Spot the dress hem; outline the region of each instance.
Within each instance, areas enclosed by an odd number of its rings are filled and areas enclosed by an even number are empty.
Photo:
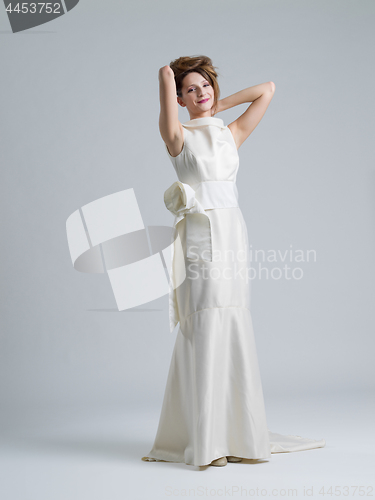
[[[186,462],[183,460],[174,460],[170,458],[169,459],[165,458],[162,459],[157,457],[154,455],[150,454],[146,455],[146,457],[155,459],[157,461],[176,463],[182,463],[188,465],[199,467],[207,466],[211,464],[212,461],[222,457],[225,456],[234,456],[247,460],[269,460],[272,458],[271,454],[263,457],[254,457],[242,456],[245,454],[238,454],[227,452],[229,453],[219,455],[214,457],[214,458],[207,463],[202,464],[198,464]],[[161,454],[159,454],[160,458]]]

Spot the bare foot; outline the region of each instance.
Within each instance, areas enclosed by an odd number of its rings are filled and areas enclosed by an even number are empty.
[[[212,461],[209,465],[218,466],[223,466],[227,465],[227,459],[226,457],[222,457]]]

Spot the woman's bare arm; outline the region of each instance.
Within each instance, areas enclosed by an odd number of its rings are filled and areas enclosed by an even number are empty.
[[[159,81],[160,103],[159,129],[162,138],[166,144],[171,155],[176,156],[180,153],[183,147],[183,133],[182,126],[178,118],[178,107],[176,90],[176,86],[174,78],[174,74],[170,66],[165,66],[159,69]]]
[[[243,103],[250,102],[252,103],[244,113],[234,121],[228,125],[236,143],[238,149],[260,122],[266,111],[273,97],[275,90],[275,84],[271,81],[247,88],[223,99],[218,102],[217,112],[223,111]]]

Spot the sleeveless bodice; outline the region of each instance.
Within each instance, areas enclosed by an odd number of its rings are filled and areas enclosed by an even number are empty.
[[[193,186],[201,182],[210,181],[231,181],[235,183],[239,164],[239,158],[236,145],[230,129],[224,125],[223,120],[215,117],[204,117],[191,120],[182,124],[184,135],[184,143],[182,151],[175,157],[171,156],[165,144],[165,147],[168,155],[175,169],[179,181]]]

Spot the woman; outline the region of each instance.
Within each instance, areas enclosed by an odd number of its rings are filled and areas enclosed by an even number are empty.
[[[160,92],[160,131],[168,155],[176,171],[179,180],[166,191],[164,197],[166,206],[174,215],[175,238],[171,271],[170,318],[171,332],[180,323],[169,372],[158,429],[153,447],[144,461],[169,461],[201,466],[208,465],[223,466],[230,462],[240,462],[243,458],[254,459],[270,458],[271,453],[302,450],[326,446],[324,440],[303,439],[299,436],[284,436],[268,431],[260,376],[250,310],[249,259],[247,227],[238,204],[236,178],[239,165],[238,149],[259,123],[273,98],[276,86],[272,81],[253,86],[220,100],[216,72],[210,58],[203,56],[181,57],[159,70]],[[244,113],[227,126],[214,114],[246,102],[252,103]],[[178,104],[188,110],[190,120],[183,124],[178,121]]]

